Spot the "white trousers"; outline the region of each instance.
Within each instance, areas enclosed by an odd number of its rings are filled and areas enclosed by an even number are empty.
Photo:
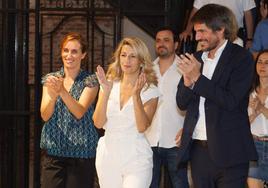
[[[101,188],[147,188],[150,186],[152,177],[152,168],[153,164],[152,159],[152,153],[151,148],[147,141],[144,137],[138,137],[136,136],[132,137],[114,138],[110,136],[105,135],[104,137],[100,138],[97,149],[96,162],[96,166],[99,182]]]

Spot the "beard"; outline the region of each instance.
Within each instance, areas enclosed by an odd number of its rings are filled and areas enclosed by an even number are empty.
[[[201,50],[205,52],[213,50],[213,49],[217,48],[218,44],[219,46],[220,41],[218,40],[213,40],[210,42],[207,40],[199,40],[198,43],[199,41]],[[202,44],[202,42],[206,42],[206,44]]]
[[[166,47],[162,47],[162,46],[158,48],[157,49],[156,54],[160,57],[168,57],[169,56],[169,52],[167,48]]]

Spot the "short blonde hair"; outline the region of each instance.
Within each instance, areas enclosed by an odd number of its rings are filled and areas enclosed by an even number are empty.
[[[153,69],[153,63],[152,63],[150,54],[148,49],[144,42],[140,39],[136,37],[129,37],[122,39],[122,40],[119,44],[112,57],[112,63],[109,65],[107,73],[107,77],[108,79],[113,81],[120,80],[123,78],[123,73],[120,64],[120,54],[123,46],[126,45],[130,46],[136,53],[138,59],[144,67],[144,71],[146,78],[148,87],[151,84],[157,85],[157,78],[155,73]]]

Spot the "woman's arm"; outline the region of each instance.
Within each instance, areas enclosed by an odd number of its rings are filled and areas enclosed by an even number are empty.
[[[259,114],[258,114],[254,111],[253,113],[249,115],[249,120],[251,124],[256,118]]]
[[[107,81],[105,74],[105,73],[102,67],[99,66],[98,65],[96,74],[100,85],[101,90],[100,88],[99,96],[95,110],[93,116],[94,125],[98,128],[102,128],[106,122],[107,120],[107,116],[106,114],[108,101],[112,87],[112,82]]]
[[[257,106],[258,107],[254,110],[252,111],[254,112],[249,115],[250,124],[251,123],[255,120],[258,115],[262,113],[268,120],[268,110],[263,104],[259,103]]]
[[[41,104],[40,110],[41,116],[44,121],[48,121],[51,117],[54,111],[55,106],[56,102],[58,96],[55,91],[54,91],[50,88],[48,86],[44,85],[43,88]]]
[[[93,116],[94,125],[98,128],[103,128],[103,127],[107,120],[107,116],[106,114],[107,110],[107,106],[109,97],[110,96],[106,94],[101,90],[99,93],[99,95],[97,103]]]
[[[133,89],[132,95],[133,99],[134,109],[136,121],[137,128],[140,133],[145,132],[146,130],[150,125],[153,117],[156,110],[157,105],[158,101],[158,98],[154,98],[147,101],[143,106],[140,94],[142,89],[144,86],[146,82],[146,78],[144,73],[141,73],[138,78]]]
[[[159,98],[154,98],[147,101],[143,106],[140,96],[136,96],[133,96],[134,109],[136,121],[138,132],[142,133],[146,131],[146,130],[150,125],[157,107],[158,99]]]
[[[262,113],[268,120],[268,109],[262,104],[261,103],[259,109],[260,113]]]
[[[41,116],[44,121],[48,121],[51,117],[53,115],[56,102],[57,98],[59,95],[57,91],[58,90],[57,85],[58,78],[52,75],[51,75],[46,78],[46,79],[43,86],[42,97],[40,110]]]
[[[252,46],[253,30],[254,32],[253,25],[254,27],[252,12],[251,10],[248,10],[244,12],[245,23],[246,27],[247,35],[247,40],[245,46],[246,49],[248,49]]]
[[[89,107],[94,101],[97,95],[98,90],[98,86],[94,86],[96,87],[85,87],[79,99],[79,101],[75,100],[67,91],[63,86],[60,92],[60,96],[67,107],[70,111],[77,119],[81,119],[83,116],[87,111]]]

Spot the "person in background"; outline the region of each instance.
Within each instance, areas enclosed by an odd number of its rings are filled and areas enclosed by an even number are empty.
[[[252,48],[251,46],[250,50],[252,53],[255,60],[259,52],[265,49],[268,49],[268,0],[261,0],[260,3],[260,8],[261,20],[258,24],[256,28],[253,40]]]
[[[96,76],[85,71],[81,70],[81,61],[86,58],[87,47],[85,42],[79,33],[69,33],[63,39],[61,43],[61,55],[63,63],[63,67],[59,71],[50,73],[43,77],[43,91],[41,105],[41,116],[45,123],[42,130],[40,147],[46,152],[42,170],[42,177],[41,188],[73,188],[75,187],[84,188],[93,187],[95,172],[95,158],[98,135],[92,121],[93,107],[92,105],[96,97],[98,90],[98,82]]]
[[[178,86],[177,95],[177,105],[182,110],[187,110],[186,114],[180,144],[181,150],[185,155],[189,154],[193,184],[195,188],[245,188],[247,179],[249,165],[249,161],[257,160],[257,155],[252,136],[250,130],[249,119],[247,111],[249,95],[254,69],[254,63],[251,55],[249,51],[237,45],[230,42],[230,38],[237,33],[233,31],[232,11],[226,7],[214,4],[208,4],[199,9],[193,17],[192,22],[194,26],[196,40],[200,43],[201,51],[194,54],[185,53],[179,56],[180,60],[178,66],[183,76]]]
[[[266,19],[268,16],[268,1],[266,0],[260,0],[260,14],[261,20]]]
[[[157,79],[153,67],[147,46],[138,38],[133,37],[129,38],[124,38],[119,44],[112,59],[112,63],[109,66],[106,79],[104,71],[99,65],[97,68],[97,76],[101,87],[95,111],[93,117],[96,128],[104,128],[105,132],[104,136],[100,138],[97,148],[96,162],[96,166],[99,182],[101,188],[118,188],[122,187],[133,188],[148,188],[151,182],[153,162],[152,161],[152,151],[144,133],[150,125],[156,109],[159,93],[157,86]]]
[[[192,38],[193,38],[192,34],[193,24],[191,23],[191,19],[198,10],[205,5],[210,4],[217,4],[228,7],[228,8],[232,10],[235,15],[239,28],[238,33],[238,37],[242,39],[243,42],[244,40],[244,44],[242,43],[247,49],[251,47],[252,43],[253,33],[254,27],[253,18],[251,10],[256,7],[254,0],[195,0],[193,6],[193,8],[190,14],[186,28],[180,35],[180,40],[186,40],[188,35]],[[245,17],[245,24],[246,28],[244,29],[243,17],[244,19]]]
[[[177,67],[178,57],[175,53],[178,43],[177,39],[173,31],[170,27],[163,27],[158,29],[155,39],[155,47],[158,58],[153,62],[155,71],[158,79],[158,88],[161,94],[159,98],[156,112],[151,125],[146,132],[146,136],[149,141],[153,151],[153,178],[150,188],[157,188],[160,186],[161,172],[161,168],[164,164],[166,168],[171,181],[172,188],[187,188],[189,187],[187,175],[187,163],[178,165],[178,155],[180,155],[180,150],[177,146],[176,141],[176,134],[182,130],[185,112],[181,112],[176,105],[176,92],[177,86],[181,77],[181,73],[179,72]]]
[[[247,181],[249,188],[264,188],[264,181],[268,181],[268,121],[268,49],[260,52],[256,60],[256,66],[255,77],[249,103],[248,112],[249,110],[249,117],[251,125],[251,133],[252,133],[259,158],[257,162],[250,162],[249,176]]]

